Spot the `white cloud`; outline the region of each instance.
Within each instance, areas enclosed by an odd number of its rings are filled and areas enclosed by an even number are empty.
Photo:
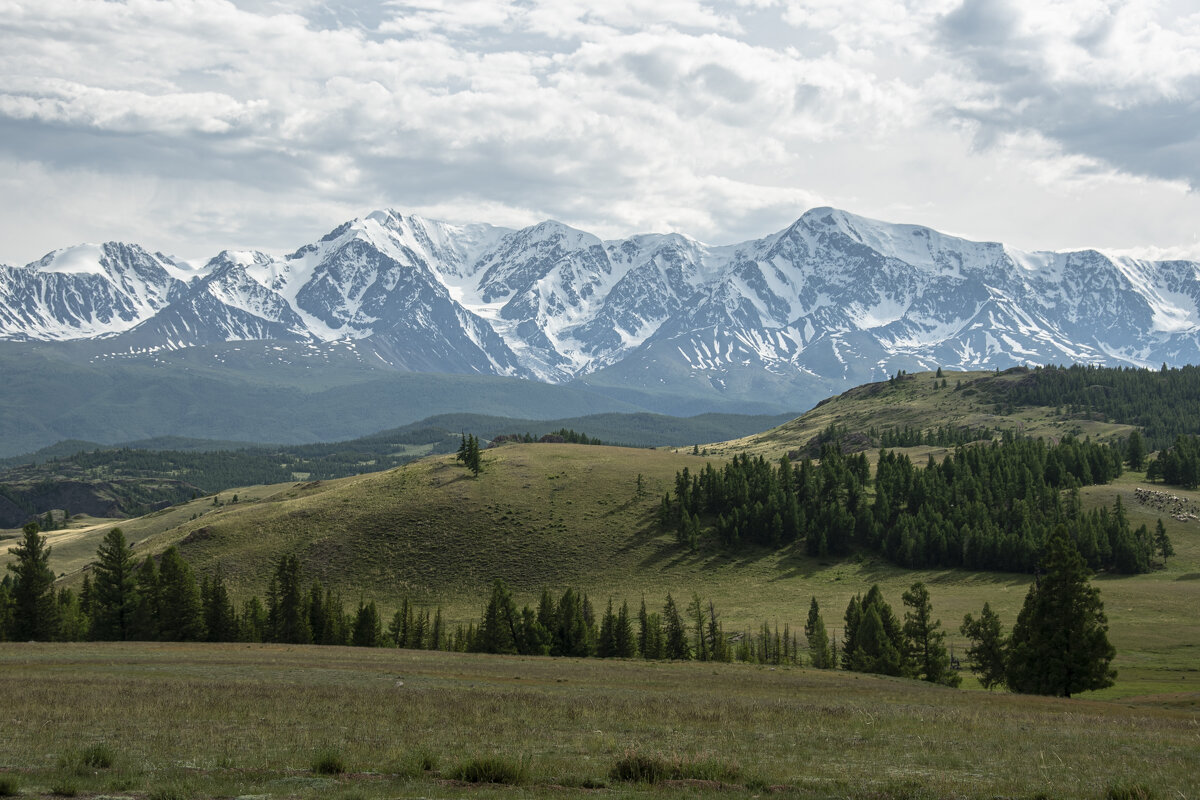
[[[0,1],[0,158],[12,168],[0,206],[5,261],[23,261],[84,238],[125,238],[198,257],[228,246],[294,247],[344,218],[385,204],[453,219],[519,224],[550,216],[610,236],[641,230],[677,229],[715,243],[733,241],[783,227],[811,204],[841,204],[856,212],[949,226],[980,239],[1016,235],[1025,247],[1083,241],[1089,224],[1106,245],[1189,246],[1196,202],[1179,187],[1198,178],[1200,19],[1153,3],[878,0],[849,4],[827,0],[617,0],[604,4],[574,0],[400,0],[393,2],[227,0]],[[1006,204],[1045,209],[1069,196],[1074,206],[1070,225],[1023,213],[1019,230],[997,211]],[[1134,190],[1150,193],[1114,227],[1112,211]]]

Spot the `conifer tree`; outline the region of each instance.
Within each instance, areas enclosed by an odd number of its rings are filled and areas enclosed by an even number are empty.
[[[256,595],[243,602],[239,624],[239,641],[256,643],[265,641],[267,637],[267,611]]]
[[[590,654],[591,644],[583,599],[575,590],[568,588],[557,605],[555,625],[553,629],[553,642],[551,655],[585,657]]]
[[[982,686],[988,690],[1005,684],[1006,677],[1008,640],[1003,631],[999,618],[991,609],[986,601],[978,619],[973,618],[971,614],[966,614],[960,629],[963,635],[969,639],[971,644],[967,651],[967,656]]]
[[[199,641],[205,638],[203,611],[198,587],[190,567],[180,556],[176,547],[172,546],[163,553],[159,569],[159,634],[161,639],[168,641]]]
[[[82,641],[87,638],[90,628],[90,621],[83,613],[77,596],[68,588],[64,588],[57,593],[56,603],[57,607],[58,629],[55,638],[59,641]]]
[[[325,601],[326,597],[324,589],[319,581],[314,581],[309,590],[307,601],[307,611],[309,626],[313,643],[320,645],[332,645],[332,631],[333,627],[328,608]]]
[[[57,608],[53,591],[54,576],[48,565],[51,548],[40,534],[36,522],[24,525],[21,543],[8,551],[17,559],[6,566],[13,576],[13,620],[11,625],[12,641],[52,641],[57,630]]]
[[[610,658],[616,655],[616,616],[613,610],[612,598],[609,599],[606,611],[602,618],[600,629],[596,644],[596,655],[601,658]]]
[[[637,646],[639,654],[644,658],[650,658],[646,655],[648,650],[648,638],[650,634],[648,620],[648,614],[644,596],[643,594],[638,616],[639,623],[638,642]]]
[[[156,562],[151,556],[147,556],[140,565],[135,578],[136,592],[133,610],[126,638],[139,641],[153,641],[159,639],[159,576]]]
[[[808,645],[813,667],[820,669],[832,669],[834,665],[833,656],[830,644],[830,640],[821,616],[817,599],[813,596],[811,602],[807,620],[804,630]]]
[[[1154,543],[1155,547],[1161,555],[1164,561],[1170,556],[1174,555],[1174,551],[1169,537],[1166,531],[1161,518],[1158,518],[1156,525],[1156,529],[1154,537]]]
[[[5,574],[0,580],[0,642],[10,640],[12,633],[14,606],[11,590],[11,576]]]
[[[496,579],[493,585],[492,594],[484,614],[482,623],[476,636],[475,649],[480,652],[506,654],[518,653],[517,646],[518,633],[516,628],[518,615],[509,590],[502,580]]]
[[[687,610],[694,627],[695,637],[695,646],[693,651],[697,660],[702,661],[709,661],[711,655],[705,629],[704,608],[703,603],[699,595],[694,592],[692,601],[689,605]]]
[[[1145,447],[1140,432],[1135,428],[1131,432],[1125,444],[1125,456],[1126,462],[1131,470],[1140,471],[1143,467],[1146,455]]]
[[[706,642],[709,654],[711,660],[716,661],[726,662],[731,660],[731,653],[714,604],[710,599],[708,603]]]
[[[207,642],[232,642],[238,639],[238,624],[237,613],[223,578],[223,573],[219,565],[213,574],[204,578],[201,585],[201,597]]]
[[[614,633],[615,657],[624,658],[631,658],[636,655],[637,643],[632,629],[632,625],[627,602],[623,602],[616,618]]]
[[[691,649],[688,643],[686,626],[682,617],[672,596],[668,593],[664,607],[663,614],[664,641],[665,657],[669,659],[686,660],[692,657]]]
[[[136,563],[131,549],[120,527],[109,530],[97,551],[97,561],[93,569],[95,580],[91,590],[92,638],[99,640],[118,641],[130,638],[132,619],[136,603]]]
[[[382,631],[380,617],[375,602],[366,603],[360,598],[352,636],[352,645],[359,647],[376,647],[381,643]]]
[[[306,597],[301,587],[300,567],[298,558],[294,555],[285,555],[280,558],[268,588],[267,609],[267,635],[271,641],[296,644],[307,644],[311,642],[312,636],[308,621]]]
[[[86,571],[84,573],[80,591],[79,600],[80,609],[89,622],[89,635],[90,633],[90,622],[93,609],[93,599],[94,593],[90,573]]]
[[[940,620],[933,620],[931,600],[927,589],[922,582],[916,582],[901,596],[907,608],[903,628],[905,651],[908,661],[908,670],[913,676],[929,682],[958,687],[961,677],[951,669],[950,660],[944,643],[945,633],[939,630],[941,625]]]
[[[1075,693],[1111,686],[1117,673],[1110,667],[1115,651],[1107,637],[1107,621],[1098,590],[1090,585],[1088,570],[1065,525],[1058,525],[1046,542],[1046,553],[1041,563],[1042,575],[1030,588],[1011,635],[1007,682],[1014,691],[1068,697]]]
[[[432,624],[429,645],[429,649],[437,651],[443,649],[444,643],[444,625],[440,605],[436,610]]]

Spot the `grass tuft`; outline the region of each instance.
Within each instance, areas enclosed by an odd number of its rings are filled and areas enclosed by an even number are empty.
[[[78,793],[78,788],[76,784],[69,781],[61,780],[51,785],[50,790],[51,794],[58,797],[75,797]]]
[[[115,754],[111,747],[105,742],[91,744],[80,753],[80,762],[84,765],[96,769],[108,769],[115,763]]]
[[[314,759],[311,765],[311,771],[317,774],[326,775],[338,775],[346,772],[346,766],[344,760],[340,754],[332,750],[326,750],[319,753]]]
[[[1154,796],[1153,790],[1144,784],[1123,782],[1116,782],[1108,786],[1105,795],[1105,800],[1151,800]]]
[[[194,794],[192,790],[183,784],[174,782],[159,787],[151,791],[148,796],[148,800],[189,800]]]
[[[727,762],[701,755],[688,756],[651,754],[630,750],[615,762],[609,773],[611,779],[625,782],[656,783],[666,780],[703,780],[727,783],[738,781],[742,776],[741,766],[735,762]]]
[[[451,775],[454,779],[474,783],[487,783],[513,785],[520,785],[529,781],[529,764],[523,759],[516,760],[499,756],[487,756],[474,758],[458,766]]]
[[[9,775],[0,775],[0,797],[10,797],[17,796],[20,791],[20,785],[18,780],[15,776]]]

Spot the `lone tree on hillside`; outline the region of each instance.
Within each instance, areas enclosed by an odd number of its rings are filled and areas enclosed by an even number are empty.
[[[1117,674],[1110,666],[1116,651],[1107,639],[1107,621],[1098,590],[1089,584],[1090,573],[1065,525],[1057,525],[1046,542],[1046,551],[1040,566],[1043,574],[1030,588],[1011,635],[1007,674],[1008,687],[1018,692],[1069,697],[1074,693],[1111,686]]]

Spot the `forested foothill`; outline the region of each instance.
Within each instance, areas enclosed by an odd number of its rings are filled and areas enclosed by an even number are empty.
[[[673,493],[662,498],[660,522],[676,530],[679,543],[696,548],[702,533],[709,531],[726,548],[802,546],[809,556],[846,556],[858,549],[877,553],[904,567],[961,567],[969,569],[1033,572],[1050,530],[1064,524],[1090,567],[1128,574],[1149,571],[1154,555],[1165,552],[1145,524],[1133,529],[1118,496],[1112,507],[1084,511],[1077,491],[1083,486],[1108,483],[1123,472],[1124,451],[1117,446],[1065,437],[1055,444],[1008,434],[986,445],[961,446],[939,462],[930,457],[924,467],[915,466],[906,454],[881,450],[873,476],[866,454],[845,455],[836,442],[826,444],[817,463],[805,459],[794,465],[786,456],[777,463],[741,454],[718,468],[709,463],[697,474],[679,471]]]
[[[1016,381],[992,381],[979,388],[1006,409],[1024,406],[1042,406],[1056,409],[1067,416],[1085,416],[1138,427],[1150,452],[1171,446],[1180,434],[1200,435],[1200,367],[1192,366],[1154,370],[1074,365],[1069,367],[1047,366],[1025,371],[1027,375]]]

